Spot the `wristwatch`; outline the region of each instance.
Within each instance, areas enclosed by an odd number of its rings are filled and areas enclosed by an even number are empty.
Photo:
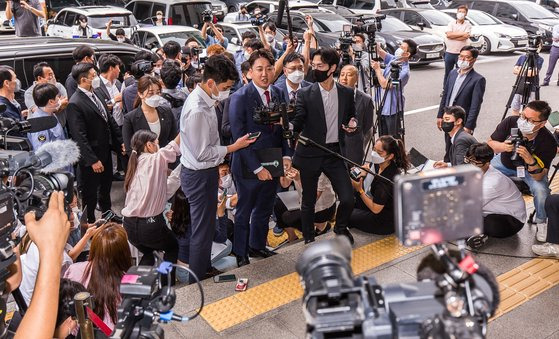
[[[537,160],[535,158],[534,161],[532,164],[528,164],[526,165],[530,167],[531,166],[535,166],[537,164]]]

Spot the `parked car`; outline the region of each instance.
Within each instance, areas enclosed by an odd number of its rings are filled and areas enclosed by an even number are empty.
[[[399,8],[414,8],[435,9],[428,0],[380,0],[380,9]],[[375,6],[376,2],[375,0],[341,0],[348,5],[348,9],[349,8],[357,14],[374,14],[373,10]],[[336,0],[340,5],[340,1]]]
[[[444,39],[446,38],[447,25],[452,21],[455,20],[449,15],[440,11],[432,9],[391,9],[383,10],[382,13],[396,17],[405,23],[416,29],[422,30],[439,36]],[[482,44],[480,37],[471,33],[470,44],[475,47],[479,48]]]
[[[47,18],[49,19],[54,18],[59,11],[65,8],[72,7],[77,7],[81,6],[81,3],[76,0],[45,0],[45,2],[47,9]]]
[[[228,8],[226,3],[222,1],[218,0],[210,0],[212,4],[212,12],[215,17],[219,20],[223,20],[225,16],[228,12]]]
[[[537,4],[557,14],[558,12],[559,14],[559,0],[530,0],[533,1]]]
[[[152,49],[162,47],[167,41],[177,41],[182,47],[189,38],[194,37],[202,47],[206,47],[199,30],[188,26],[172,25],[167,25],[165,26],[157,26],[141,27],[135,31],[132,37],[132,41],[137,46],[152,50]]]
[[[229,41],[228,45],[227,50],[233,53],[240,49],[241,49],[242,40],[241,36],[244,32],[248,31],[252,31],[258,36],[258,32],[257,27],[252,26],[250,23],[243,22],[241,23],[220,23],[223,28],[223,34]],[[284,35],[282,31],[277,29],[276,34],[276,41],[283,41]]]
[[[6,14],[5,12],[6,6],[6,2],[2,2],[1,4],[0,2],[0,32],[13,32],[15,31],[14,27],[10,24],[10,20],[7,20]]]
[[[125,30],[127,36],[131,36],[133,31],[138,24],[135,18],[130,11],[120,7],[110,6],[85,6],[77,7],[65,8],[58,13],[55,18],[47,21],[48,27],[46,31],[46,35],[67,38],[72,38],[73,26],[77,25],[79,16],[84,14],[88,19],[88,24],[92,29],[94,33],[104,39],[109,39],[106,33],[106,25],[109,20],[112,20],[112,24],[111,33],[115,33],[116,29],[121,28]]]
[[[15,38],[2,39],[0,46],[0,64],[11,66],[22,84],[22,89],[26,89],[33,84],[33,67],[36,63],[44,61],[50,64],[54,71],[58,81],[63,83],[70,72],[74,63],[72,53],[75,48],[82,45],[87,45],[94,49],[97,57],[101,54],[106,53],[110,53],[119,57],[125,65],[129,66],[133,63],[135,54],[141,49],[132,45],[119,43],[107,40],[89,39],[65,39],[58,37],[30,37],[23,39]],[[120,70],[125,73],[125,68]]]
[[[162,11],[167,24],[170,25],[177,25],[188,26],[196,28],[201,28],[203,24],[201,14],[206,10],[212,10],[212,2],[208,0],[132,0],[125,7],[132,12],[140,24],[140,26],[145,25],[153,25],[156,19],[156,15],[157,11]]]
[[[377,34],[385,39],[386,43],[385,49],[392,54],[399,48],[401,42],[405,39],[411,39],[417,43],[417,53],[410,60],[410,64],[423,64],[423,65],[442,60],[445,49],[444,40],[438,36],[425,32],[419,30],[415,30],[398,19],[390,16],[387,16],[382,22],[382,29]]]
[[[483,11],[496,17],[505,23],[523,28],[530,34],[541,34],[544,38],[544,48],[550,48],[552,41],[552,34],[553,26],[559,24],[559,18],[552,12],[537,4],[530,1],[518,0],[485,0],[481,1],[467,0],[454,0],[448,8],[456,8],[460,5],[464,4],[469,8]]]
[[[528,43],[527,33],[524,29],[510,25],[504,23],[498,19],[484,12],[477,10],[469,10],[466,18],[472,25],[472,33],[480,35],[482,43],[480,50],[480,54],[489,54],[492,52],[509,52],[525,48]],[[447,9],[442,11],[455,18],[457,10],[453,9]]]

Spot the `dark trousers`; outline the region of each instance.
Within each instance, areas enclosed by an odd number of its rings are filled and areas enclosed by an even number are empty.
[[[396,114],[391,115],[381,115],[380,120],[380,125],[379,132],[381,136],[390,135],[396,138],[401,138],[399,133],[400,125],[400,117]]]
[[[280,199],[276,199],[274,207],[274,211],[276,215],[278,225],[283,228],[291,227],[296,228],[300,230],[302,229],[301,220],[301,210],[297,210],[289,211],[285,205]],[[314,216],[314,223],[323,223],[331,220],[335,213],[336,209],[336,204],[333,204],[332,206],[326,209],[316,212]]]
[[[483,217],[484,223],[484,234],[491,237],[500,238],[506,238],[518,233],[524,225],[522,222],[510,215],[494,214],[490,214]]]
[[[451,161],[450,156],[450,150],[452,145],[451,140],[451,138],[448,133],[444,133],[445,143],[445,153],[443,159],[447,163]]]
[[[238,197],[238,202],[236,208],[234,230],[233,252],[239,256],[247,256],[249,247],[257,250],[265,248],[269,226],[269,219],[272,213],[278,184],[278,180],[274,179],[269,181],[261,181],[257,179],[248,179],[242,178],[242,175],[236,175],[235,181]]]
[[[395,224],[387,224],[378,217],[378,214],[374,214],[362,201],[362,199],[358,196],[356,196],[357,201],[356,205],[351,214],[350,219],[350,227],[359,229],[364,232],[379,235],[386,235],[391,234],[395,232]]]
[[[553,74],[557,61],[559,58],[559,47],[552,46],[550,50],[550,54],[548,66],[546,74],[544,79],[544,83],[549,83]],[[558,81],[559,83],[559,78]]]
[[[443,87],[444,87],[449,74],[456,66],[457,61],[460,54],[456,54],[445,52],[444,56],[445,68],[445,72],[443,82]],[[446,90],[452,90],[452,88],[448,89]]]
[[[334,156],[330,156],[306,158],[296,156],[294,160],[294,166],[300,171],[300,175],[303,192],[302,193],[301,219],[302,223],[302,230],[305,240],[314,240],[314,219],[317,187],[320,174],[324,173],[330,181],[334,190],[338,197],[339,203],[336,215],[336,223],[334,231],[342,230],[348,227],[349,220],[354,204],[353,190],[347,168],[342,160]],[[332,150],[339,153],[339,146],[329,146]]]
[[[95,210],[98,202],[102,212],[104,212],[111,209],[111,199],[110,195],[112,184],[112,161],[109,155],[109,159],[101,161],[104,167],[104,171],[100,173],[95,173],[91,166],[86,167],[80,165],[79,168],[82,196],[82,204],[88,206],[86,211],[87,215],[88,223],[92,223],[96,221],[95,214]]]
[[[545,208],[547,215],[548,220],[547,227],[547,237],[546,241],[555,244],[559,244],[559,195],[555,194],[556,195],[550,195],[546,200],[545,204]]]
[[[158,215],[150,218],[125,217],[123,221],[124,227],[127,232],[128,238],[131,244],[135,246],[143,255],[139,265],[153,266],[156,262],[152,251],[164,251],[164,260],[169,262],[176,263],[178,254],[178,245],[177,240],[174,234],[167,226],[162,213]],[[175,270],[173,269],[171,277],[171,283],[174,284],[175,280]]]
[[[184,251],[190,269],[196,274],[199,279],[203,279],[211,264],[211,249],[216,227],[217,197],[219,178],[218,167],[200,170],[191,170],[183,167],[181,171],[181,187],[190,205],[190,214],[191,222],[187,237],[190,236],[190,241],[180,245]],[[192,277],[188,277],[191,283],[196,281]]]

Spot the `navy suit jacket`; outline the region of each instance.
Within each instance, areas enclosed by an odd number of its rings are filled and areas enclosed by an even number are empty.
[[[275,86],[279,88],[282,92],[284,97],[285,102],[288,104],[290,103],[290,99],[288,89],[287,90],[286,78],[283,74],[275,83]],[[311,85],[313,84],[309,82],[304,80],[301,83],[301,88],[303,88]]]
[[[256,124],[253,120],[254,109],[258,106],[264,105],[254,84],[252,83],[244,86],[230,97],[228,110],[230,127],[233,141],[251,132],[261,132],[261,134],[255,142],[248,147],[233,153],[232,158],[232,173],[238,178],[243,178],[243,166],[251,172],[253,172],[261,166],[260,162],[255,151],[268,148],[282,148],[282,156],[291,156],[293,151],[289,148],[287,140],[282,137],[282,128],[278,125],[262,125]],[[284,99],[282,93],[276,86],[270,85],[271,97],[271,101],[276,102],[280,102]]]
[[[476,126],[478,115],[480,111],[486,85],[486,79],[473,69],[468,73],[455,98],[454,102],[449,102],[456,79],[458,75],[458,69],[453,69],[449,74],[443,90],[443,94],[439,108],[437,118],[442,118],[444,112],[444,108],[450,106],[460,106],[466,111],[466,120],[464,126],[470,130],[474,130]]]

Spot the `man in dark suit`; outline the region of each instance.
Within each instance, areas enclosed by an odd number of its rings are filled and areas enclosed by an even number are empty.
[[[300,53],[292,52],[285,57],[283,61],[283,75],[275,82],[275,86],[279,88],[282,92],[287,104],[295,104],[297,93],[300,89],[311,85],[311,83],[304,80],[305,75],[304,70],[304,58]]]
[[[437,117],[437,127],[441,130],[444,107],[459,106],[463,108],[466,114],[464,125],[464,131],[468,133],[473,134],[481,107],[485,90],[486,80],[483,76],[476,72],[473,68],[479,53],[477,49],[471,46],[465,46],[461,49],[457,65],[459,68],[451,71],[443,89],[443,93]],[[450,137],[445,133],[446,151],[444,160],[449,162]]]
[[[82,45],[74,49],[72,53],[72,57],[76,64],[82,63],[86,63],[95,64],[95,51],[90,47],[86,45]],[[69,73],[65,82],[65,87],[67,92],[68,98],[71,98],[76,90],[78,85],[75,80],[72,76],[72,73]]]
[[[233,140],[237,140],[248,133],[257,132],[261,133],[257,140],[251,146],[233,154],[232,159],[232,171],[238,193],[238,200],[235,218],[233,250],[236,256],[239,267],[249,263],[248,256],[259,257],[269,257],[275,253],[266,248],[269,218],[272,214],[278,180],[264,166],[262,158],[268,154],[274,149],[280,148],[283,159],[277,159],[280,167],[291,168],[290,150],[286,141],[282,136],[282,128],[278,125],[266,125],[256,124],[253,119],[255,108],[264,106],[268,107],[283,100],[281,91],[272,85],[274,70],[274,59],[270,51],[264,49],[260,49],[253,52],[249,59],[251,66],[249,73],[253,82],[243,87],[231,96],[228,108],[229,120]]]
[[[112,182],[112,167],[111,150],[118,152],[124,152],[121,132],[105,104],[94,93],[92,89],[93,79],[97,77],[93,64],[87,63],[80,63],[73,67],[72,74],[78,86],[67,107],[69,126],[72,137],[79,146],[81,155],[79,165],[83,204],[87,206],[87,218],[89,223],[96,221],[95,210],[98,202],[102,212],[111,211],[111,203],[110,194]]]
[[[344,155],[356,163],[362,163],[364,159],[364,150],[374,133],[372,129],[374,121],[374,104],[371,96],[356,88],[359,77],[357,68],[353,65],[346,65],[341,70],[339,78],[339,83],[355,90],[355,105],[357,124],[357,129],[356,133],[350,134],[344,134],[346,154]]]
[[[293,131],[326,147],[334,152],[344,153],[346,147],[343,133],[355,133],[357,128],[357,121],[355,117],[354,91],[334,82],[333,76],[339,63],[339,56],[335,50],[330,48],[321,48],[314,51],[311,58],[313,80],[317,81],[312,85],[301,89],[297,94],[296,115],[292,121]],[[325,174],[332,184],[334,190],[338,196],[339,204],[336,215],[335,233],[346,236],[353,244],[353,237],[347,228],[349,217],[352,211],[354,203],[353,191],[347,168],[342,160],[308,143],[303,145],[300,138],[294,154],[293,165],[299,170],[303,190],[301,211],[302,217],[302,227],[305,243],[314,242],[314,216],[318,179],[321,173]]]
[[[464,164],[464,157],[470,146],[478,142],[471,134],[464,131],[465,112],[463,108],[459,106],[451,106],[445,110],[443,117],[443,121],[441,125],[442,130],[450,136],[451,144],[449,154],[450,162],[438,161],[434,164],[434,168],[442,168]]]

